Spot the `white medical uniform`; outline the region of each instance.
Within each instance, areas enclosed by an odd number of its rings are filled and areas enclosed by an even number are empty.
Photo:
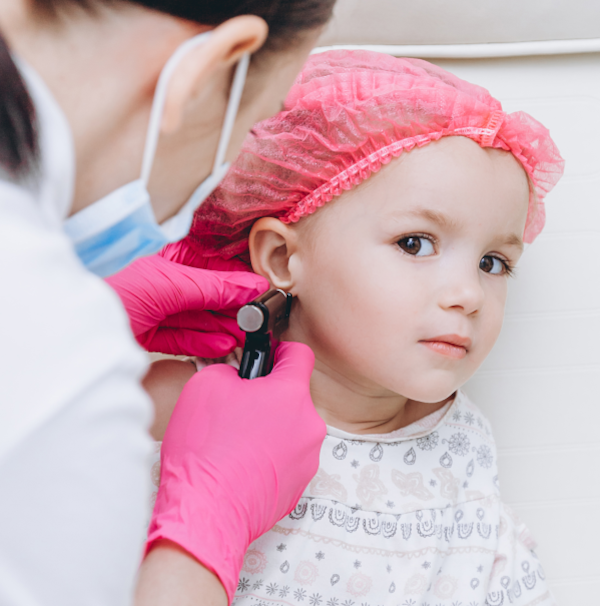
[[[101,280],[85,270],[62,231],[62,223],[71,206],[75,165],[72,139],[67,121],[41,79],[29,68],[20,64],[37,111],[41,151],[41,174],[36,184],[15,184],[6,176],[0,180],[0,602],[1,606],[118,606],[131,604],[136,570],[140,561],[149,504],[148,458],[152,449],[147,429],[151,421],[151,403],[139,384],[147,366],[146,354],[136,345],[118,296]]]

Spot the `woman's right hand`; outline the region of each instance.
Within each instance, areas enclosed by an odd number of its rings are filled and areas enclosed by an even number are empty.
[[[174,410],[162,444],[160,486],[148,534],[148,552],[157,541],[167,540],[178,544],[218,576],[231,602],[248,546],[294,508],[303,491],[318,469],[320,449],[326,433],[326,426],[314,409],[309,390],[310,379],[314,364],[314,355],[306,345],[288,342],[278,346],[273,370],[268,376],[251,380],[240,379],[235,369],[226,365],[213,365],[194,375],[184,388]]]
[[[188,355],[211,358],[224,356],[243,344],[245,335],[239,328],[235,318],[239,308],[267,290],[269,285],[266,279],[249,271],[241,262],[230,261],[226,266],[232,268],[245,267],[245,271],[223,271],[201,268],[196,265],[203,258],[192,250],[184,240],[167,246],[157,254],[138,259],[106,281],[118,294],[125,308],[130,321],[131,328],[138,343],[148,351],[177,355]]]

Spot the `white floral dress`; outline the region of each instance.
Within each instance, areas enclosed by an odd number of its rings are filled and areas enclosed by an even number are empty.
[[[247,552],[233,604],[237,606],[514,606],[556,605],[546,585],[543,569],[532,550],[534,543],[527,529],[500,500],[495,447],[488,422],[460,390],[453,401],[437,412],[405,428],[383,435],[354,435],[330,427],[321,451],[320,468],[293,512],[251,545]]]

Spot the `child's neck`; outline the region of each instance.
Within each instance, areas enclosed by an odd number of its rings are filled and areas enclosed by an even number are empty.
[[[385,434],[407,426],[442,408],[454,395],[438,403],[427,403],[417,402],[385,390],[377,390],[369,389],[340,374],[317,359],[311,381],[311,394],[316,410],[328,425],[353,434]]]

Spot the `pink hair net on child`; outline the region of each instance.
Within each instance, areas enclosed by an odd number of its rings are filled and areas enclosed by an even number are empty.
[[[312,213],[336,196],[357,186],[401,154],[446,136],[466,136],[482,146],[509,151],[519,160],[529,177],[531,192],[524,241],[531,242],[541,232],[545,221],[543,200],[562,175],[564,163],[546,128],[524,112],[504,113],[500,103],[483,88],[466,82],[442,69],[423,60],[403,59],[368,51],[331,51],[311,56],[288,95],[283,112],[257,125],[245,141],[242,151],[222,184],[196,212],[188,242],[205,257],[217,256],[227,259],[237,256],[248,263],[248,235],[255,220],[264,216],[277,217],[288,224]]]

